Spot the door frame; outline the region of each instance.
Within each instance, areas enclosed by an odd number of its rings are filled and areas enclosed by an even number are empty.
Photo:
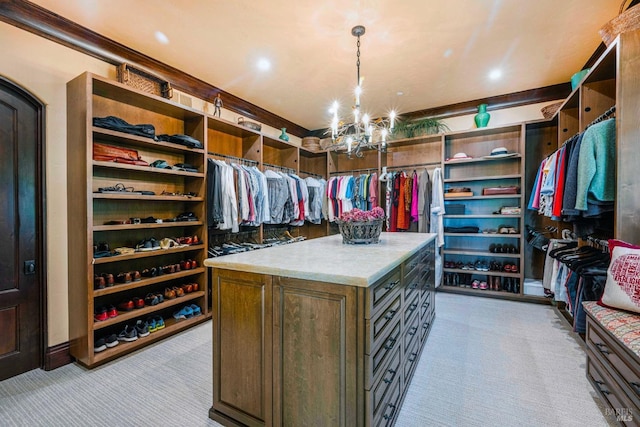
[[[47,262],[46,250],[47,246],[46,223],[46,178],[45,159],[46,149],[45,145],[46,127],[45,104],[37,97],[17,83],[7,77],[0,75],[0,90],[14,93],[33,106],[36,111],[37,128],[36,139],[36,162],[37,174],[35,194],[36,224],[36,232],[38,237],[36,243],[36,265],[39,266],[36,273],[40,286],[40,346],[41,350],[39,366],[45,369],[50,363],[45,363],[45,356],[48,351],[47,293],[48,288],[47,279]],[[53,365],[51,369],[58,367]]]

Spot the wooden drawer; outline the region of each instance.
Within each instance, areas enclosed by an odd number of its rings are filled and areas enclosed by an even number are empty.
[[[431,302],[431,297],[432,296],[428,295],[426,297],[422,299],[422,301],[420,305],[420,321],[424,321],[433,310],[433,306]]]
[[[606,370],[591,351],[587,349],[587,377],[603,399],[611,408],[605,408],[605,414],[608,419],[617,421],[622,425],[627,426],[638,426],[636,418],[638,415],[637,407],[633,406],[624,393],[617,387],[615,382],[606,372]]]
[[[365,346],[365,354],[370,355],[382,344],[388,335],[394,321],[401,317],[401,295],[396,291],[396,296],[383,310],[378,312],[372,320],[365,319],[365,331],[366,335]]]
[[[400,348],[398,347],[394,352],[389,364],[386,368],[384,373],[373,386],[370,391],[366,391],[366,414],[371,417],[380,412],[381,405],[386,397],[391,393],[392,388],[394,381],[400,377],[401,362],[400,355]],[[371,425],[370,418],[367,424]]]
[[[411,321],[412,317],[419,312],[418,307],[419,309],[419,294],[415,293],[410,301],[405,299],[404,310],[404,315],[403,319],[404,321],[404,325],[408,325]]]
[[[403,366],[404,383],[406,387],[409,383],[414,370],[419,358],[420,350],[420,339],[414,339],[408,349],[406,349],[404,353]]]
[[[420,342],[424,342],[429,333],[435,316],[435,312],[431,310],[430,314],[428,314],[426,319],[420,321]]]
[[[403,293],[405,302],[413,298],[414,295],[419,297],[421,284],[420,280],[421,276],[420,274],[414,274],[405,282],[405,286],[403,286]]]
[[[418,267],[422,265],[423,256],[425,251],[421,249],[420,251],[407,260],[402,264],[403,278],[406,280],[417,272]]]
[[[419,317],[416,312],[415,315],[411,318],[410,323],[405,323],[404,336],[403,338],[404,342],[404,346],[403,350],[405,355],[407,354],[409,348],[410,348],[414,341],[419,341],[418,336],[419,338],[420,321]]]
[[[588,347],[600,361],[602,365],[611,370],[610,374],[620,385],[623,390],[634,403],[636,407],[640,407],[640,368],[628,353],[629,351],[622,346],[603,329],[599,324],[588,317],[588,324],[586,342]]]
[[[401,281],[400,276],[400,268],[397,268],[371,286],[367,290],[367,301],[365,309],[365,318],[370,319],[391,300],[399,293],[400,285]]]
[[[401,334],[401,323],[399,318],[396,318],[392,325],[389,334],[384,337],[380,345],[374,350],[370,356],[365,357],[365,389],[370,390],[372,386],[377,379],[377,376],[382,374],[383,367],[387,365],[387,361],[391,358],[394,350],[400,347]]]
[[[400,406],[399,405],[402,394],[402,383],[400,379],[400,375],[396,375],[394,382],[390,386],[387,395],[380,404],[377,412],[374,413],[373,424],[375,427],[392,426],[400,410]]]

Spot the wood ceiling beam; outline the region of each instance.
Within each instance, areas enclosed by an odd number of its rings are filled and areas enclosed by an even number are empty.
[[[12,25],[90,56],[114,65],[126,63],[155,75],[171,83],[176,89],[211,102],[219,92],[224,102],[224,108],[277,129],[286,127],[288,133],[300,137],[309,135],[309,130],[210,84],[132,49],[52,12],[36,4],[22,0],[0,0],[0,20]]]

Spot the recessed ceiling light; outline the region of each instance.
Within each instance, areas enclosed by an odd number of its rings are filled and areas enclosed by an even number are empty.
[[[257,65],[257,68],[261,71],[266,71],[270,70],[271,66],[271,62],[266,58],[262,57],[263,58],[259,58],[256,65]]]
[[[497,80],[501,78],[502,76],[502,71],[499,69],[493,69],[489,74],[489,78],[492,80]]]
[[[403,96],[404,94],[404,92],[402,91],[398,91],[397,94],[397,96]]]
[[[162,44],[167,44],[169,43],[169,39],[164,33],[160,31],[156,31],[154,35],[155,35],[156,40]]]
[[[452,55],[453,51],[453,50],[449,48],[449,49],[446,50],[443,55],[446,59],[447,58]]]

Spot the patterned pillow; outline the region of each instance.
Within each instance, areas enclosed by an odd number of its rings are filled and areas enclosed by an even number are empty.
[[[640,246],[633,245],[619,240],[613,239],[609,241],[609,248],[611,255],[611,262],[608,269],[606,283],[603,295],[599,303],[604,306],[640,313]]]

